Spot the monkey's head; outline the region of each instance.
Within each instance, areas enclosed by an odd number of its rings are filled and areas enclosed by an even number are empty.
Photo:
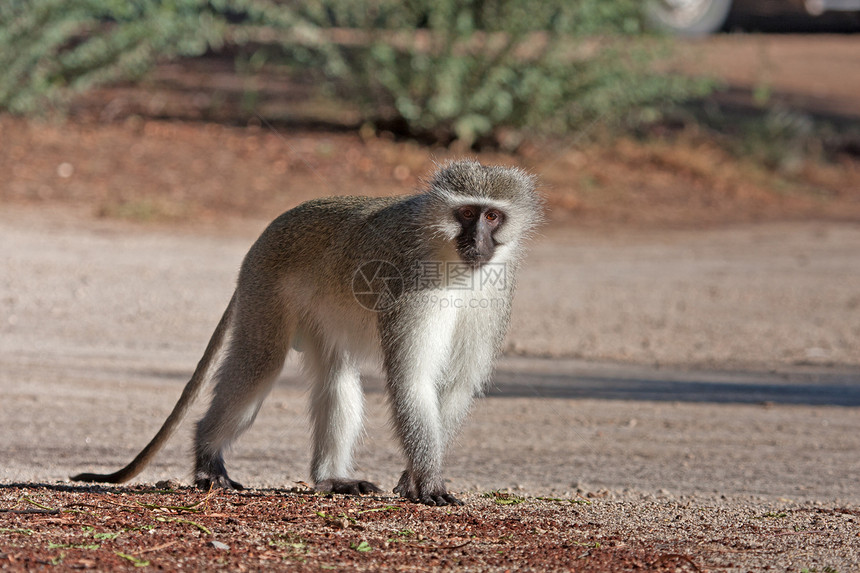
[[[505,262],[517,256],[522,239],[530,234],[542,219],[542,201],[535,191],[534,178],[520,169],[500,166],[485,166],[473,161],[458,161],[446,164],[438,170],[429,184],[428,196],[432,205],[436,231],[446,240],[451,242],[462,261],[474,266],[490,262]]]

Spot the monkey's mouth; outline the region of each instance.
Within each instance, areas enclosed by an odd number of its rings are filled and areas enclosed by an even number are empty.
[[[492,258],[492,253],[487,254],[476,251],[470,252],[461,252],[461,258],[463,262],[473,268],[478,268],[484,264],[489,263]]]

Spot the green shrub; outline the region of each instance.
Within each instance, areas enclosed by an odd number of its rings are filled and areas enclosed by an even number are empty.
[[[207,9],[205,0],[174,0],[167,2],[152,0],[4,0],[0,5],[0,107],[16,113],[33,114],[40,112],[47,103],[56,103],[69,94],[114,81],[140,78],[153,66],[157,59],[203,54],[209,47],[220,47],[227,25],[220,15]]]
[[[689,98],[701,91],[701,85],[676,76],[659,75],[652,68],[663,44],[642,35],[639,0],[405,0],[327,0],[279,3],[274,0],[6,0],[0,9],[0,108],[24,114],[35,113],[48,101],[62,101],[64,96],[105,82],[140,77],[160,58],[198,55],[226,44],[242,49],[255,62],[280,62],[316,75],[320,85],[357,106],[365,121],[446,142],[456,139],[467,145],[505,130],[566,134],[596,121],[611,122],[643,109]]]
[[[402,126],[413,135],[429,134],[435,139],[459,139],[468,144],[501,128],[525,129],[545,133],[564,133],[582,128],[595,120],[612,122],[644,106],[653,106],[686,99],[702,90],[702,84],[678,77],[658,75],[651,65],[664,45],[641,34],[640,2],[623,0],[548,0],[405,1],[333,1],[313,3],[300,14],[319,30],[344,29],[356,31],[351,41],[324,42],[315,66],[361,106],[363,116],[371,121]]]

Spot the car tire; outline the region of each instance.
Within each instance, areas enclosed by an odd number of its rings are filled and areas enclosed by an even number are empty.
[[[657,29],[685,36],[700,36],[709,34],[719,31],[725,24],[732,6],[732,0],[650,0],[647,9],[647,17],[650,24]]]

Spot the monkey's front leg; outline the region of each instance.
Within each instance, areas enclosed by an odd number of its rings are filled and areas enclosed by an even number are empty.
[[[414,382],[402,380],[389,380],[394,410],[395,425],[408,461],[407,469],[403,473],[394,492],[415,502],[437,506],[464,504],[446,490],[441,473],[445,444],[445,433],[441,426],[441,416],[439,410],[439,400],[434,383],[430,380]]]
[[[460,384],[450,384],[444,387],[438,395],[437,402],[439,409],[440,427],[442,434],[442,448],[444,452],[457,430],[471,403],[474,393],[473,387],[468,384],[462,383]],[[405,497],[427,503],[420,499],[418,492],[420,488],[411,472],[407,470],[402,475],[395,491]],[[440,484],[438,489],[444,492],[428,495],[435,505],[464,505],[461,501],[446,491]]]

